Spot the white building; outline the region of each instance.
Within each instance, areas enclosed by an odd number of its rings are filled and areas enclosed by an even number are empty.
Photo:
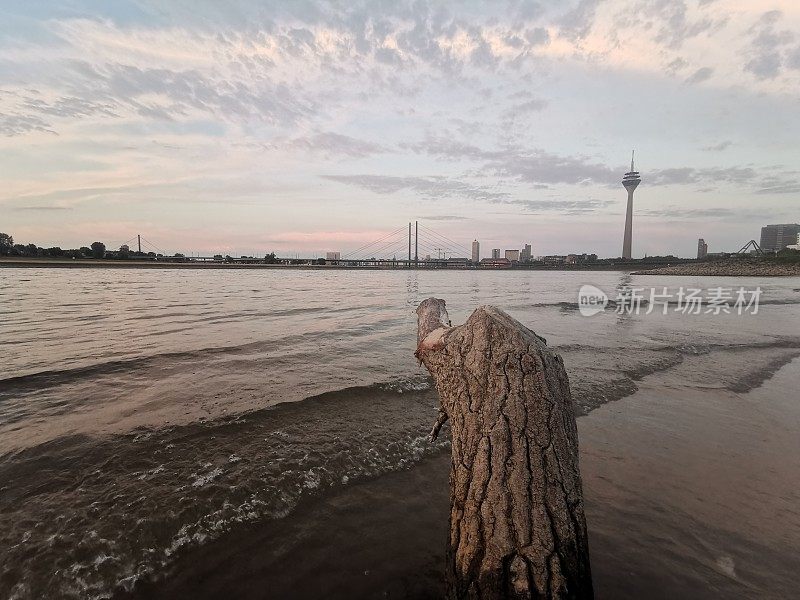
[[[498,247],[497,249],[492,249],[492,260],[496,260],[501,258],[501,251]]]
[[[505,250],[505,258],[510,261],[513,262],[519,262],[520,256],[520,250]]]
[[[340,260],[341,256],[341,252],[327,252],[326,255],[326,260],[331,261],[336,261]]]
[[[522,262],[530,262],[532,257],[532,249],[530,244],[525,244],[523,249],[522,249],[520,257]]]
[[[471,257],[472,262],[476,264],[480,261],[480,244],[476,239],[472,243],[471,252],[472,256]]]

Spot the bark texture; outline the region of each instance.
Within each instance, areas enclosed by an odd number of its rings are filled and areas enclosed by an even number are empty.
[[[434,378],[441,401],[440,413],[430,437],[435,438],[442,424],[449,418],[452,430],[451,495],[450,535],[447,559],[448,598],[456,599],[545,598],[593,598],[593,594],[578,456],[577,430],[568,379],[560,356],[546,347],[546,341],[502,311],[489,306],[477,308],[464,325],[451,328],[443,300],[430,298],[418,306],[418,357]]]

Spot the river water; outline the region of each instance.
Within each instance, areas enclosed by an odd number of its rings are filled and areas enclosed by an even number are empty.
[[[448,435],[432,446],[424,438],[436,415],[436,392],[413,356],[416,339],[415,306],[431,294],[446,299],[454,325],[483,303],[499,306],[546,339],[563,356],[580,416],[578,421],[593,573],[598,597],[787,597],[800,585],[800,407],[800,279],[658,278],[613,272],[96,269],[5,269],[0,273],[0,598],[217,597],[440,597],[447,522]],[[674,303],[647,314],[618,314],[613,303],[594,317],[581,316],[576,301],[581,285],[592,284],[613,296],[631,288],[746,288],[762,288],[758,314],[682,314]]]

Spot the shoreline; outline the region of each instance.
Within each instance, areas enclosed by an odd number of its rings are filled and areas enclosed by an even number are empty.
[[[312,264],[298,264],[292,265],[280,264],[203,262],[187,260],[186,262],[129,261],[97,259],[67,260],[30,258],[26,259],[14,258],[0,258],[0,268],[92,268],[167,269],[267,269],[337,270],[400,271],[483,271],[487,272],[508,271],[514,272],[527,271],[566,272],[572,271],[609,272],[629,272],[636,267],[646,267],[650,265],[622,264],[536,266],[523,266],[504,268],[480,267],[468,267],[464,268],[450,267],[416,266],[412,267],[400,266],[381,266],[365,265],[351,266],[331,264],[322,265]]]
[[[752,261],[754,260],[738,259],[740,260],[727,260],[699,263],[687,263],[678,265],[655,268],[632,272],[631,275],[659,275],[682,276],[711,276],[734,277],[795,277],[800,276],[800,263],[781,263],[763,260]]]

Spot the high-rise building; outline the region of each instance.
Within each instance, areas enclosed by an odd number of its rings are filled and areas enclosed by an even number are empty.
[[[523,262],[530,262],[532,257],[532,249],[530,244],[525,244],[520,254],[520,260]]]
[[[632,151],[631,167],[629,172],[623,176],[622,183],[628,193],[626,217],[624,235],[622,259],[632,259],[632,230],[633,208],[633,197],[634,191],[641,181],[639,172],[635,171],[634,164],[634,156]]]
[[[510,261],[515,262],[519,262],[520,256],[520,251],[518,250],[505,250],[505,258]]]
[[[496,260],[501,258],[501,249],[497,248],[498,249],[492,249],[492,260]]]
[[[760,247],[765,252],[777,252],[796,242],[800,233],[800,225],[796,224],[777,224],[775,225],[769,225],[762,227],[761,232]]]
[[[698,239],[697,254],[697,259],[701,259],[707,256],[708,250],[708,246],[704,239]]]
[[[476,239],[472,242],[471,255],[472,262],[476,264],[480,262],[480,244]]]

